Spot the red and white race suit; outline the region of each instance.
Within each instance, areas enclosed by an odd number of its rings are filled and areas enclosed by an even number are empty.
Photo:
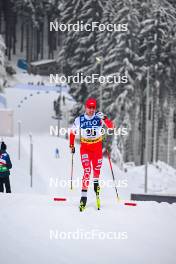
[[[81,115],[75,119],[74,123],[71,129],[70,138],[70,146],[74,146],[75,136],[78,133],[80,136],[80,150],[81,160],[84,171],[82,182],[82,190],[87,190],[89,185],[89,181],[91,172],[91,166],[93,169],[93,179],[98,181],[102,164],[102,128],[104,124],[107,128],[112,128],[113,130],[114,126],[113,122],[106,117],[102,119],[97,115],[95,114],[91,117],[85,114]]]

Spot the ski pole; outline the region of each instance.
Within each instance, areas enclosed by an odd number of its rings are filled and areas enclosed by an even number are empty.
[[[72,153],[72,157],[71,168],[71,191],[73,188],[72,184],[73,174],[73,157],[74,153]]]
[[[114,181],[114,185],[117,197],[118,201],[119,199],[119,197],[116,185],[115,184],[115,178],[112,166],[112,164],[109,152],[108,153],[108,149],[106,149],[107,154],[109,162],[112,175],[113,181]]]

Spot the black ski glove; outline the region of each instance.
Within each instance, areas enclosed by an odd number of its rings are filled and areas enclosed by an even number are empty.
[[[74,154],[75,152],[75,147],[72,145],[70,145],[71,153]]]
[[[97,116],[101,119],[104,120],[108,117],[101,112],[97,112],[96,115]]]

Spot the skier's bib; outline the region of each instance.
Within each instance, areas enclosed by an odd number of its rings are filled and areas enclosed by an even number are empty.
[[[102,124],[101,119],[97,116],[95,115],[92,119],[88,120],[86,119],[84,114],[83,113],[80,117],[80,124],[81,140],[82,142],[86,142],[86,139],[88,144],[89,139],[95,139],[95,140],[100,138],[102,134],[101,132],[102,128]]]
[[[8,167],[6,166],[6,162],[5,158],[6,154],[1,154],[0,157],[0,172],[4,172],[8,171]]]
[[[8,168],[7,167],[0,164],[0,172],[4,172],[8,171]]]
[[[97,143],[101,141],[102,141],[102,135],[101,137],[94,139],[90,139],[92,138],[88,139],[81,137],[81,142],[84,143],[92,144],[93,143]]]

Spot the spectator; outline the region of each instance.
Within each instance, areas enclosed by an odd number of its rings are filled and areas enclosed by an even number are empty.
[[[1,143],[0,154],[0,192],[4,192],[4,186],[5,184],[6,192],[7,193],[11,193],[10,178],[9,180],[10,172],[11,167],[12,169],[12,164],[8,153],[6,151],[7,147],[5,143],[3,142]]]
[[[55,151],[55,156],[56,158],[60,158],[59,151],[59,149],[57,147]]]
[[[65,96],[63,94],[63,105],[65,105]]]

